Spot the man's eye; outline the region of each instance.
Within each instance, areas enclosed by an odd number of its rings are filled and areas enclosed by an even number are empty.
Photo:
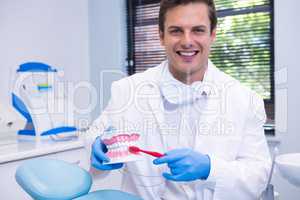
[[[194,32],[197,33],[204,33],[205,31],[206,30],[202,29],[198,28],[200,29],[195,29]]]
[[[173,34],[177,34],[181,32],[179,29],[173,29],[175,30],[171,30],[170,33]]]

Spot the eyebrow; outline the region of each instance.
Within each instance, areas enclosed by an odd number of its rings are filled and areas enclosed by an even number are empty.
[[[170,29],[182,29],[182,27],[181,26],[177,26],[171,25],[173,26],[169,26],[167,29],[169,30]],[[203,25],[196,25],[198,26],[193,26],[192,29],[197,28],[205,28],[206,30],[207,26]]]

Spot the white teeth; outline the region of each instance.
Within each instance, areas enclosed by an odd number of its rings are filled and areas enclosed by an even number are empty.
[[[196,52],[195,51],[191,52],[184,52],[180,51],[179,54],[183,56],[192,56],[196,54]]]
[[[109,145],[107,145],[108,150],[114,150],[123,148],[126,149],[130,146],[133,146],[137,143],[134,141],[125,141],[123,142],[117,142],[113,144]]]

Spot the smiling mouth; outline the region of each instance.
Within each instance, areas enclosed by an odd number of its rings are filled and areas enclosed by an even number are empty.
[[[187,57],[191,57],[196,55],[200,52],[197,50],[193,51],[176,51],[176,53],[180,56]]]

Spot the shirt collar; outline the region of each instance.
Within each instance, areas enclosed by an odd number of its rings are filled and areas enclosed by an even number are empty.
[[[175,104],[181,104],[190,103],[202,97],[205,97],[210,95],[211,91],[211,87],[209,87],[209,83],[212,79],[211,74],[211,68],[212,64],[210,60],[209,59],[207,69],[204,75],[203,81],[197,81],[191,84],[192,85],[187,85],[181,82],[174,78],[172,74],[170,73],[168,65],[168,62],[165,62],[163,68],[162,78],[160,84],[160,89],[164,98],[169,102]]]

